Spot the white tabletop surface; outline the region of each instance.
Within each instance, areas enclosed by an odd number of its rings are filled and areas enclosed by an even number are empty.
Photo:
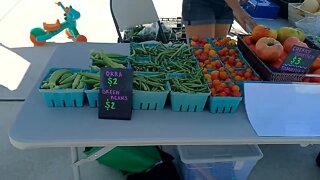
[[[320,138],[304,137],[258,137],[247,118],[243,104],[241,104],[238,111],[233,114],[212,114],[207,111],[196,113],[191,113],[173,112],[169,109],[162,111],[133,111],[132,120],[128,121],[122,120],[106,120],[98,119],[98,109],[86,107],[80,108],[48,108],[38,91],[37,87],[34,87],[13,124],[10,129],[9,136],[12,144],[18,148],[24,149],[28,148],[51,147],[90,146],[99,146],[108,145],[121,146],[144,145],[204,144],[320,144]],[[103,49],[109,51],[121,53],[128,52],[129,48],[128,44],[81,44],[75,43],[69,44],[59,45],[49,62],[45,72],[51,67],[66,67],[87,68],[90,63],[88,51],[91,49]]]

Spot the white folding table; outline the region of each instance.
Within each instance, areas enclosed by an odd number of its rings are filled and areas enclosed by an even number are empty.
[[[76,43],[68,44],[58,45],[48,64],[27,98],[9,131],[9,137],[12,144],[16,147],[21,149],[51,147],[71,147],[71,152],[74,176],[76,180],[80,179],[79,165],[85,162],[92,161],[103,155],[116,146],[134,146],[157,145],[227,145],[250,144],[320,144],[320,137],[260,137],[256,134],[247,117],[243,104],[241,104],[237,112],[232,114],[211,114],[207,109],[203,112],[172,112],[169,107],[162,111],[133,111],[132,116],[132,120],[108,120],[98,119],[98,109],[86,106],[81,108],[51,108],[47,107],[38,90],[39,85],[41,80],[50,68],[57,67],[89,68],[91,61],[89,58],[89,50],[93,49],[97,50],[101,49],[115,53],[120,53],[124,54],[129,53],[129,44],[115,44]],[[85,159],[79,160],[78,158],[77,147],[84,147],[86,146],[103,146],[104,148]]]

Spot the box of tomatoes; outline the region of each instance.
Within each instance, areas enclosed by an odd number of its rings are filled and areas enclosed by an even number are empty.
[[[256,45],[252,39],[252,35],[243,35],[239,34],[238,37],[238,41],[237,45],[239,49],[242,53],[247,62],[253,67],[263,80],[267,81],[286,82],[303,82],[301,81],[310,82],[320,82],[320,72],[320,66],[317,72],[318,67],[317,67],[320,63],[320,56],[315,60],[306,73],[295,73],[283,72],[279,70],[280,67],[285,60],[290,51],[286,50],[288,46],[283,42],[279,40],[283,46],[283,51],[277,61],[271,61],[264,59],[264,61],[261,52],[258,56],[257,52]],[[299,45],[303,46],[313,48],[312,44],[306,40]],[[264,53],[275,54],[272,52],[268,52],[268,50],[264,49]],[[293,46],[294,42],[291,43],[291,49]],[[294,41],[294,37],[289,40]]]

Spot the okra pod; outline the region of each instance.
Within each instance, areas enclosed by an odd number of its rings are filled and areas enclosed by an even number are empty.
[[[48,80],[48,83],[51,89],[52,87],[53,89],[54,85],[55,87],[57,82],[63,74],[70,72],[68,69],[57,69],[59,70],[55,70],[51,75]]]
[[[84,88],[85,84],[83,81],[84,80],[87,78],[84,76],[82,76],[79,83],[77,87],[77,89],[81,89]]]
[[[94,79],[100,81],[100,74],[91,73],[85,72],[79,72],[78,74],[82,75],[83,76],[87,77],[87,79]]]
[[[56,86],[52,89],[67,89],[72,87],[72,83],[65,83],[67,84],[62,84],[58,86]]]
[[[58,82],[60,85],[62,81],[71,76],[72,76],[72,73],[66,73],[62,75],[58,81]]]
[[[77,73],[75,73],[73,74],[67,78],[60,82],[60,84],[71,83],[73,82],[77,75]]]
[[[72,84],[72,89],[74,89],[79,85],[81,77],[83,76],[79,74],[77,74]]]

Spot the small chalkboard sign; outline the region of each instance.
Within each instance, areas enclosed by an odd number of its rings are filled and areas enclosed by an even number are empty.
[[[133,69],[123,69],[105,68],[101,68],[100,73],[100,82],[99,105],[99,118],[104,119],[115,119],[130,120],[132,113],[132,93],[133,73]]]
[[[318,56],[320,51],[313,49],[302,47],[294,45],[290,52],[289,52],[280,69],[281,72],[294,73],[301,74],[305,74],[316,59]]]

